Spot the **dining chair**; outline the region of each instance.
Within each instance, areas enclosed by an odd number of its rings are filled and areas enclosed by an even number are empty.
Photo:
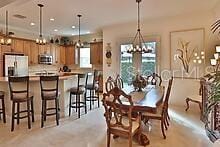
[[[124,87],[124,84],[122,79],[119,74],[116,76],[116,85],[121,89],[125,88]]]
[[[32,122],[34,122],[34,113],[33,96],[34,95],[29,92],[29,78],[28,76],[20,77],[13,77],[11,75],[8,79],[9,86],[11,99],[12,103],[12,118],[11,131],[14,131],[14,120],[17,119],[17,124],[21,123],[20,122],[20,119],[27,118],[28,118],[28,128],[31,129],[31,116],[32,118]],[[21,103],[26,103],[28,109],[20,111],[20,104],[23,104]],[[20,116],[20,114],[25,114],[23,113],[27,113],[28,114],[24,116]],[[15,113],[15,107],[17,103],[17,110]]]
[[[151,75],[147,76],[147,80],[146,78],[147,82],[147,84],[156,85],[161,86],[162,80],[161,76],[160,76],[156,73],[152,73]]]
[[[169,101],[171,89],[172,87],[173,77],[169,80],[168,85],[168,87],[166,93],[165,98],[163,102],[157,109],[157,113],[153,113],[147,112],[142,113],[142,120],[143,118],[145,125],[146,123],[149,119],[151,119],[160,120],[161,122],[161,128],[164,139],[166,139],[165,131],[164,130],[164,126],[166,129],[167,130],[168,113]]]
[[[59,125],[59,100],[60,94],[58,90],[59,76],[40,76],[40,84],[41,90],[42,106],[41,123],[41,128],[45,127],[44,126],[44,121],[46,121],[46,117],[49,116],[55,115],[56,117],[56,124]],[[51,107],[47,108],[47,102],[49,102],[50,101],[54,101],[55,105],[55,107]],[[55,112],[50,112],[53,111]],[[49,110],[49,114],[48,112]]]
[[[84,107],[85,111],[86,114],[87,112],[86,100],[85,91],[85,82],[86,74],[78,74],[77,77],[78,77],[77,82],[77,86],[75,87],[70,88],[70,92],[69,109],[69,117],[71,114],[71,110],[72,108],[76,108],[76,112],[78,112],[78,118],[80,118],[80,109]],[[80,96],[83,95],[83,99],[85,100],[82,101]],[[72,96],[75,96],[75,100],[73,102]]]
[[[86,101],[89,101],[90,103],[90,111],[92,108],[92,103],[94,106],[94,102],[97,101],[98,103],[98,107],[100,106],[99,97],[99,76],[100,78],[98,70],[94,70],[93,74],[91,73],[87,73],[86,80],[85,91]],[[89,89],[89,96],[87,96],[87,92]],[[90,78],[92,82],[88,82],[90,81]]]
[[[132,139],[135,134],[141,129],[141,120],[139,115],[135,118],[132,117],[133,104],[131,96],[126,94],[120,89],[117,87],[112,88],[109,92],[103,94],[103,100],[102,100],[105,110],[105,111],[104,115],[106,120],[107,126],[107,147],[110,147],[111,134],[119,137],[127,137],[129,142],[129,147],[132,147]],[[125,98],[127,103],[125,105],[121,103],[120,97],[123,97],[124,100]]]
[[[112,89],[117,85],[114,80],[110,75],[107,79],[106,83],[105,81],[105,86],[106,92],[108,92]]]
[[[1,118],[1,113],[3,117],[3,122],[6,123],[6,118],[5,105],[4,96],[4,92],[2,91],[0,91],[0,98],[2,106],[1,105],[0,112],[0,120]]]

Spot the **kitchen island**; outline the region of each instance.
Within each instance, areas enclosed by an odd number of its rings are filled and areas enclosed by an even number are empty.
[[[60,105],[60,113],[61,117],[67,116],[68,115],[69,99],[69,89],[74,86],[76,86],[77,77],[77,73],[69,73],[71,74],[61,73],[63,74],[58,74],[59,76],[59,87],[60,97],[59,101]],[[29,82],[30,81],[29,86],[30,84],[29,89],[32,94],[33,92],[34,98],[34,111],[36,118],[40,118],[41,110],[41,98],[40,81],[40,77],[38,76],[30,76]],[[5,98],[6,112],[7,116],[10,116],[12,109],[11,111],[11,106],[12,104],[10,98],[10,92],[8,84],[8,77],[0,77],[0,90],[5,92]],[[54,106],[54,103],[50,102],[52,103],[48,103],[49,106]],[[26,107],[26,105],[21,105],[21,110],[23,106],[25,109]]]

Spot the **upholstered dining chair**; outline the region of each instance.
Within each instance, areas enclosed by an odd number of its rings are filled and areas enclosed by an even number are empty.
[[[118,136],[127,137],[129,141],[129,147],[132,147],[132,138],[139,130],[141,126],[141,121],[140,116],[135,117],[137,118],[132,118],[133,103],[132,100],[131,96],[126,94],[120,89],[117,87],[112,88],[109,92],[103,94],[103,103],[105,110],[104,117],[105,115],[107,126],[107,147],[110,147],[110,144],[111,134]],[[126,105],[122,104],[120,99],[121,96],[127,101]]]
[[[146,77],[148,78],[145,80],[147,80],[147,84],[156,85],[161,86],[162,80],[161,76],[160,76],[156,73],[154,73],[152,74]]]
[[[122,79],[119,74],[116,76],[116,85],[121,89],[125,88],[124,87],[124,84]]]
[[[142,113],[142,119],[143,119],[145,123],[150,119],[154,119],[162,121],[161,122],[161,128],[164,139],[166,139],[166,137],[165,133],[164,128],[165,127],[167,131],[168,119],[167,121],[168,117],[168,114],[169,100],[171,89],[172,87],[173,77],[169,80],[168,85],[168,87],[166,93],[165,98],[163,102],[159,107],[157,110],[157,113],[153,114],[155,113],[146,112]]]
[[[107,79],[106,83],[105,81],[105,86],[106,92],[108,92],[115,87],[116,84],[114,80],[110,75]]]

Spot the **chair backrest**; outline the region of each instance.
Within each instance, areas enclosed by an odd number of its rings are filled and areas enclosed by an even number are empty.
[[[162,80],[162,79],[158,74],[154,73],[148,76],[147,77],[147,84],[156,85],[161,86]]]
[[[133,104],[131,96],[126,94],[120,89],[117,87],[115,87],[108,92],[103,94],[103,103],[105,110],[104,117],[105,115],[107,126],[109,129],[114,128],[125,131],[131,132],[132,126],[132,114]],[[122,104],[120,98],[123,97],[123,99],[126,99],[126,105]],[[129,121],[127,123],[123,122],[123,118],[124,119],[127,118],[128,118]],[[126,113],[126,117],[125,115]]]
[[[170,95],[171,90],[173,81],[173,77],[172,76],[170,80],[169,80],[167,89],[164,101],[164,109],[167,109],[168,107],[168,106]]]
[[[116,83],[115,85],[115,82],[111,76],[110,75],[105,83],[105,88],[107,93],[108,92],[115,87]]]
[[[9,76],[8,79],[9,86],[11,99],[12,101],[15,95],[22,95],[22,96],[27,98],[28,96],[29,98],[29,76],[19,77],[17,77]]]
[[[78,74],[77,77],[78,75],[77,86],[77,93],[80,89],[81,88],[85,87],[86,81],[85,83],[86,79],[86,74]]]
[[[95,84],[100,84],[98,83],[99,81],[99,74],[98,70],[94,70],[94,72],[93,73],[89,72],[91,73],[87,73],[86,78],[86,85],[88,85],[90,80],[92,81],[93,88],[94,86],[95,88]]]
[[[122,89],[124,88],[124,86],[122,78],[121,79],[120,75],[117,75],[116,79],[116,83],[119,88]]]
[[[55,94],[51,96],[56,97],[58,97],[58,90],[59,76],[40,76],[40,81],[41,93],[42,99],[45,97],[46,93],[53,93]]]

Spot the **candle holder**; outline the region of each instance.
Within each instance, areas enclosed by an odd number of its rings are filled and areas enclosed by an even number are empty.
[[[220,64],[220,46],[216,46],[216,54],[215,52],[214,57],[215,58],[211,59],[210,60],[212,66],[215,67],[215,68],[214,72],[218,73]]]

